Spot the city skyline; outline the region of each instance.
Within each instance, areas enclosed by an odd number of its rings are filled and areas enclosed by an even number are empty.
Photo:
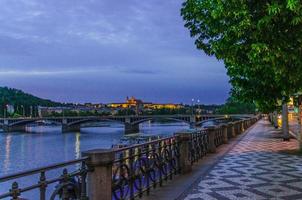
[[[101,2],[97,1],[59,1],[43,2],[36,0],[10,1],[6,0],[0,2],[0,42],[0,85],[16,88],[40,97],[62,102],[120,102],[127,96],[133,96],[155,102],[190,103],[192,98],[199,99],[202,104],[220,104],[225,102],[230,88],[224,65],[213,57],[208,57],[196,49],[193,39],[189,37],[189,32],[184,28],[182,19],[180,15],[181,0],[155,1],[150,2],[134,1],[125,1],[121,2],[105,0]]]

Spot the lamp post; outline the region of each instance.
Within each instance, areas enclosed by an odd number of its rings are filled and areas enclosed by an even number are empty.
[[[6,112],[7,104],[5,104],[3,112],[3,117],[6,118]]]
[[[194,112],[193,108],[194,109],[193,107],[194,103],[194,98],[192,98],[192,102],[191,106],[192,110],[190,111],[193,113],[191,113],[193,116]]]
[[[22,116],[25,117],[25,114],[24,105],[21,105],[22,111]]]
[[[199,99],[197,100],[199,115],[201,113],[200,106],[200,100]]]

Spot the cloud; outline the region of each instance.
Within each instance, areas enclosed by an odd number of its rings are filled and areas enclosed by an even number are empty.
[[[189,36],[188,30],[184,28],[180,13],[180,7],[183,0],[154,0],[150,1],[136,0],[62,0],[43,1],[39,0],[0,0],[0,77],[18,77],[14,82],[14,84],[28,89],[38,76],[48,77],[44,85],[35,85],[35,87],[47,87],[36,90],[47,91],[49,87],[53,88],[50,95],[57,96],[53,91],[65,84],[78,89],[78,93],[87,91],[87,87],[78,82],[67,83],[67,79],[62,79],[61,86],[56,86],[56,77],[66,77],[89,82],[91,77],[95,76],[95,86],[90,86],[94,94],[98,89],[98,85],[102,84],[101,80],[136,80],[141,75],[140,84],[133,83],[132,91],[136,90],[143,95],[147,91],[142,89],[147,83],[158,89],[156,94],[163,93],[167,94],[163,87],[168,85],[174,88],[180,84],[190,84],[199,86],[201,92],[206,85],[216,85],[215,79],[209,79],[218,73],[222,84],[219,89],[224,90],[228,84],[223,65],[213,58],[209,58],[195,49],[194,42]],[[115,96],[124,91],[123,84],[115,85],[115,81],[109,86],[117,88]],[[7,78],[0,84],[13,84]]]
[[[94,73],[99,72],[102,70],[92,69],[87,69],[85,70],[67,70],[49,71],[30,70],[10,70],[0,71],[0,76],[52,76],[69,75],[77,75],[89,73]]]
[[[124,69],[126,70],[121,70],[121,72],[122,72],[130,74],[146,75],[151,75],[160,74],[160,71],[157,71],[145,69]]]

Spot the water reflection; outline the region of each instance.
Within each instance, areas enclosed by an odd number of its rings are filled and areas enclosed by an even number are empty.
[[[6,133],[0,132],[0,144],[0,176],[48,165],[64,161],[75,159],[80,157],[82,151],[98,148],[111,148],[112,144],[117,144],[124,135],[124,128],[121,124],[111,124],[105,127],[87,128],[82,128],[80,132],[62,134],[60,126],[52,126],[54,127],[44,126],[30,127],[26,130],[30,133]],[[147,122],[140,125],[140,130],[142,134],[155,135],[170,135],[176,132],[188,128],[187,124],[183,123],[155,123]],[[28,186],[37,183],[38,179],[38,176],[29,176],[17,181],[21,187]],[[8,182],[0,183],[0,195],[10,190],[12,182]],[[24,193],[22,197],[29,199],[36,199],[38,192],[37,190]],[[47,174],[48,178],[53,177],[57,177],[62,173],[60,169]],[[54,188],[54,184],[48,186],[47,196]]]
[[[28,133],[6,133],[0,132],[0,143],[4,145],[0,145],[0,176],[6,174],[13,173],[42,166],[53,164],[59,162],[80,158],[82,150],[83,151],[96,148],[111,148],[112,145],[119,143],[124,134],[124,127],[121,125],[112,123],[105,127],[85,128],[81,129],[81,132],[71,133],[61,133],[61,126],[34,126],[27,128]],[[156,135],[170,135],[178,131],[188,128],[187,124],[178,122],[176,123],[155,123],[147,122],[140,125],[141,134]]]
[[[76,159],[80,158],[81,154],[80,149],[80,134],[78,131],[76,134],[75,149],[75,157]]]
[[[11,139],[12,139],[11,135],[7,135],[5,141],[5,157],[3,167],[4,174],[8,172],[10,167],[10,160],[11,144]]]

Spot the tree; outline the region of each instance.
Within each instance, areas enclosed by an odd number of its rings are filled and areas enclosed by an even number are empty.
[[[228,98],[226,103],[221,107],[218,109],[217,113],[222,114],[255,114],[256,110],[256,108],[254,104],[252,103],[244,103],[231,96],[231,97]]]
[[[185,22],[185,26],[190,30],[191,36],[195,38],[195,42],[196,46],[210,56],[215,56],[218,60],[223,60],[231,80],[233,87],[233,92],[242,99],[252,101],[262,109],[267,111],[271,111],[277,107],[280,100],[284,104],[288,102],[290,95],[295,93],[301,89],[302,83],[302,64],[300,56],[302,52],[302,5],[300,0],[270,0],[256,1],[234,0],[188,0],[184,2],[181,13]]]

